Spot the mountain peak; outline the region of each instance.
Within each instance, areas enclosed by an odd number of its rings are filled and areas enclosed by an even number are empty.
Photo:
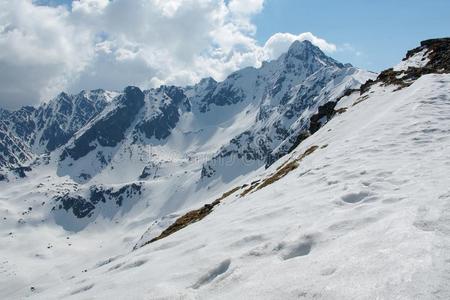
[[[310,41],[306,40],[302,41],[296,40],[291,45],[288,50],[287,54],[292,56],[293,55],[297,55],[307,53],[313,53],[318,54],[325,55],[317,46],[313,45]]]
[[[307,40],[301,41],[297,40],[292,43],[284,57],[285,63],[292,63],[297,64],[297,60],[303,63],[311,64],[312,63],[317,65],[317,67],[324,66],[333,66],[341,68],[350,67],[342,64],[328,56],[318,47],[311,42]]]
[[[7,109],[0,108],[0,119],[4,118],[10,115],[10,111],[6,110]]]
[[[70,97],[71,96],[67,93],[63,91],[59,93],[55,98],[55,99],[66,98]]]
[[[299,48],[312,47],[316,47],[308,40],[299,41],[301,40],[295,40],[291,45],[289,48],[289,50]]]
[[[206,78],[202,78],[199,83],[202,84],[213,84],[218,82],[213,78],[211,77],[204,77]]]

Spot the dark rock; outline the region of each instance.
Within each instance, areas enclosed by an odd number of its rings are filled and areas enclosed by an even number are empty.
[[[200,108],[200,112],[204,112],[209,111],[210,105],[214,104],[218,106],[223,106],[235,104],[240,102],[244,100],[245,96],[242,90],[234,87],[228,83],[218,87],[218,88],[210,91],[202,100],[202,104]],[[233,74],[227,78],[232,78]]]
[[[12,170],[15,174],[21,178],[25,178],[26,176],[26,172],[28,172],[32,171],[31,167],[27,166],[22,166],[12,169]]]
[[[139,179],[146,179],[150,177],[153,174],[152,169],[153,171],[153,167],[149,166],[145,166],[140,176],[139,175]]]
[[[310,118],[310,122],[309,131],[312,135],[316,132],[323,126],[322,122],[325,118],[325,122],[329,121],[335,113],[334,109],[337,103],[332,101],[318,107],[318,113],[317,113]]]
[[[147,167],[145,167],[142,172],[140,176],[139,175],[139,179],[148,179],[146,178],[150,177],[151,173],[151,170]]]
[[[189,101],[181,88],[170,86],[162,86],[156,91],[159,93],[163,93],[171,101],[164,102],[162,106],[159,107],[160,113],[155,116],[151,119],[143,121],[137,125],[137,130],[145,134],[148,139],[154,137],[159,140],[167,138],[180,119],[179,107],[181,106],[188,111],[191,109]]]
[[[167,228],[158,236],[152,239],[141,246],[142,247],[146,245],[157,241],[175,233],[176,232],[192,224],[201,220],[211,213],[214,207],[220,204],[221,202],[241,188],[242,187],[238,186],[226,192],[220,197],[211,203],[205,205],[199,209],[190,211],[177,219],[176,221]],[[138,248],[137,245],[132,249],[135,250]]]
[[[201,178],[210,178],[217,172],[210,166],[203,166],[202,169],[201,174]]]
[[[83,218],[87,216],[89,217],[92,215],[92,211],[96,208],[93,204],[82,197],[77,195],[78,196],[71,196],[67,194],[61,197],[58,196],[53,199],[58,202],[62,202],[62,208],[66,211],[72,210],[73,214],[78,218]]]
[[[74,133],[75,132],[67,132],[61,129],[60,125],[56,122],[52,122],[49,126],[45,128],[42,134],[41,140],[42,142],[47,141],[47,145],[46,146],[47,150],[51,152],[52,151],[56,149],[58,147],[65,144],[71,138]]]
[[[70,148],[66,148],[61,156],[61,160],[64,160],[69,154],[75,161],[82,157],[83,157],[96,148],[94,141],[97,141],[100,146],[109,147],[114,147],[124,139],[125,132],[129,127],[137,114],[144,104],[144,95],[140,89],[136,87],[127,87],[125,90],[123,95],[119,97],[117,108],[101,119],[96,122],[79,137],[74,142],[74,146]]]
[[[433,39],[422,41],[421,46],[407,52],[406,56],[403,60],[405,61],[421,51],[426,50],[429,61],[425,66],[420,68],[410,67],[404,71],[396,71],[392,68],[382,71],[376,80],[370,80],[361,86],[361,94],[367,93],[371,86],[377,83],[381,83],[384,85],[396,85],[400,88],[408,87],[416,80],[422,76],[428,74],[437,74],[450,73],[450,38],[442,38],[440,39]]]
[[[133,183],[123,186],[117,191],[112,188],[106,189],[100,186],[90,186],[90,202],[95,205],[100,202],[107,203],[105,202],[110,200],[115,201],[118,206],[122,206],[123,201],[125,198],[129,198],[135,195],[140,195],[142,192],[142,185]]]
[[[289,153],[290,153],[302,142],[307,139],[310,135],[311,134],[307,131],[301,131],[296,138],[295,142],[292,145],[288,152]]]
[[[91,179],[91,175],[86,173],[81,173],[79,176],[79,178],[85,181],[87,181]]]

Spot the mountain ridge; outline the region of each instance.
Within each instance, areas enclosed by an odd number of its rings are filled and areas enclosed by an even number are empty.
[[[247,68],[234,72],[221,82],[207,77],[195,85],[186,87],[165,86],[143,91],[136,87],[127,87],[122,93],[99,90],[85,91],[72,95],[61,93],[53,100],[37,108],[29,108],[2,114],[9,124],[8,131],[27,143],[20,146],[24,152],[20,160],[11,155],[11,163],[3,162],[2,181],[12,185],[22,177],[46,170],[48,177],[42,185],[52,197],[44,206],[45,219],[52,220],[67,230],[80,231],[94,223],[100,218],[138,207],[139,199],[153,199],[148,209],[155,219],[197,203],[200,199],[204,203],[242,178],[262,167],[267,167],[292,149],[309,124],[309,119],[321,105],[342,96],[348,89],[357,88],[369,78],[374,78],[373,74],[342,64],[327,56],[317,47],[308,42],[298,42],[291,45],[288,52],[258,68]],[[139,187],[139,195],[131,195],[130,186]],[[124,200],[116,202],[111,200],[111,193]],[[18,177],[15,171],[18,167],[21,171]],[[14,150],[6,148],[5,152]]]

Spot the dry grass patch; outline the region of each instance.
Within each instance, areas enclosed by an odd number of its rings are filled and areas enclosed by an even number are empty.
[[[360,103],[368,99],[370,97],[367,95],[364,96],[359,98],[351,105],[354,106],[355,106]]]
[[[213,208],[226,198],[234,193],[242,187],[238,186],[225,193],[219,198],[215,200],[210,204],[206,204],[201,208],[196,210],[190,211],[180,217],[172,224],[167,228],[158,236],[152,239],[148,242],[143,245],[144,246],[164,238],[184,228],[193,223],[200,221],[212,212]]]
[[[288,163],[287,163],[280,168],[277,172],[272,175],[264,180],[258,187],[257,185],[256,191],[257,191],[279,180],[285,176],[293,170],[295,170],[299,165],[300,164],[296,161],[292,161]]]
[[[281,166],[269,177],[263,180],[263,182],[256,187],[255,191],[256,191],[260,190],[277,181],[284,177],[292,171],[298,168],[300,162],[307,156],[311,154],[320,147],[316,146],[312,146],[305,151],[301,156],[294,160],[286,163]]]
[[[347,107],[343,107],[341,108],[340,108],[336,110],[335,109],[335,114],[342,114],[346,112],[347,111]]]
[[[205,204],[202,208],[188,212],[179,218],[159,235],[143,245],[144,246],[167,237],[184,228],[203,219],[212,212],[214,207],[221,203],[225,199],[239,190],[245,187],[247,185],[236,187],[226,192],[220,197],[209,204]],[[320,147],[318,146],[311,146],[300,156],[294,160],[287,162],[279,167],[274,174],[262,181],[258,180],[251,183],[249,188],[240,194],[241,198],[251,192],[259,190],[279,180],[297,168],[298,168],[300,162],[307,156],[311,154]]]
[[[259,184],[260,180],[258,180],[253,182],[252,182],[249,187],[240,194],[240,197],[244,197],[245,196],[254,190],[255,187]]]

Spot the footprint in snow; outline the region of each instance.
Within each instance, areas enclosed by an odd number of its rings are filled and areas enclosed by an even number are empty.
[[[341,200],[344,202],[352,204],[358,203],[366,199],[370,196],[370,194],[369,192],[361,191],[362,192],[350,193],[346,194],[342,196],[341,195]]]
[[[138,260],[123,266],[122,269],[123,270],[125,270],[139,267],[145,264],[146,262],[147,264],[147,260],[143,259],[139,260]]]
[[[90,284],[90,285],[85,286],[75,290],[69,294],[74,295],[84,292],[85,292],[93,288],[94,286],[94,284]]]
[[[315,243],[315,239],[313,235],[307,235],[302,238],[298,241],[287,245],[283,244],[279,244],[281,245],[280,249],[283,249],[282,254],[281,256],[283,260],[287,260],[292,259],[298,257],[309,255]]]
[[[329,276],[335,273],[337,269],[333,267],[328,267],[330,268],[323,269],[320,273],[320,275],[325,276]]]
[[[223,261],[220,264],[215,267],[211,269],[198,279],[196,283],[192,286],[192,288],[197,289],[211,282],[218,277],[223,274],[227,272],[231,264],[231,259],[227,259]]]

